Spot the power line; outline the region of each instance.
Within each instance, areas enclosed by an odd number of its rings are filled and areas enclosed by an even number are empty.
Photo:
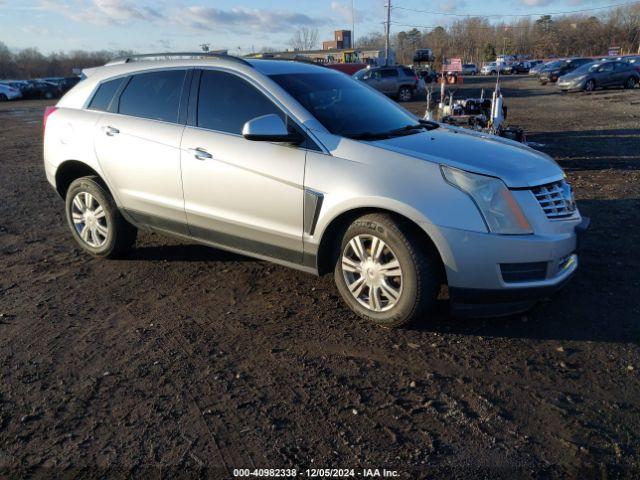
[[[506,30],[522,28],[525,29],[529,29],[533,27],[530,25],[518,25],[500,24],[493,26],[473,26],[469,28],[473,30],[475,29],[482,30]],[[431,29],[440,28],[447,29],[448,27],[441,25],[423,25],[407,24],[391,21],[391,24],[399,26],[414,28]]]
[[[513,14],[469,14],[453,13],[416,9],[407,7],[397,6],[392,7],[395,10],[401,10],[410,11],[416,13],[423,13],[435,15],[461,17],[490,17],[494,18],[505,17],[527,17],[551,15],[564,15],[594,11],[633,5],[640,4],[640,1],[634,1],[632,2],[622,3],[606,5],[607,6],[596,7],[566,11],[543,13]]]

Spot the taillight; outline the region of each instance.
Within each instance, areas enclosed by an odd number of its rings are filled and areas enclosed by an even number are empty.
[[[47,122],[49,117],[58,109],[54,106],[50,106],[45,108],[45,110],[43,120],[43,136],[46,129]]]

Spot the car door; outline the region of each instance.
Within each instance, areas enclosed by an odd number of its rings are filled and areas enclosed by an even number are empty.
[[[290,263],[302,262],[303,208],[303,188],[306,150],[289,144],[247,140],[242,135],[243,124],[249,120],[267,114],[276,114],[289,121],[282,110],[253,82],[235,73],[207,68],[196,75],[189,112],[189,120],[182,139],[181,160],[186,214],[191,235],[206,242]]]
[[[379,91],[384,92],[384,84],[382,78],[381,71],[379,68],[378,70],[374,70],[369,73],[369,75],[364,77],[365,83]]]
[[[181,103],[188,76],[186,69],[170,69],[135,74],[125,80],[109,106],[96,125],[95,148],[99,163],[122,205],[136,221],[141,224],[182,233],[187,233],[180,169],[180,140],[185,127],[179,120]]]
[[[599,86],[610,86],[614,84],[614,62],[609,62],[601,65],[597,72],[597,82]]]
[[[387,69],[381,69],[381,75],[382,91],[386,94],[397,94],[399,87],[399,74],[398,69],[394,68]]]
[[[615,62],[613,76],[612,80],[612,84],[618,86],[623,86],[628,78],[629,68],[628,69],[629,64],[624,62]]]

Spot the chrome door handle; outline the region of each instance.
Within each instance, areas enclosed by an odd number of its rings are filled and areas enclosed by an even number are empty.
[[[109,126],[104,126],[102,129],[107,136],[114,136],[120,133],[120,131],[116,128]]]
[[[212,155],[202,148],[192,148],[188,149],[188,151],[195,156],[194,157],[200,160],[204,160],[213,158]]]

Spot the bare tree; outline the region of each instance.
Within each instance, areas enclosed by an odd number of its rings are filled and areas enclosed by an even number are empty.
[[[292,38],[288,43],[294,50],[298,50],[303,51],[316,49],[318,45],[319,34],[318,29],[314,28],[314,29],[303,27],[295,32]]]

